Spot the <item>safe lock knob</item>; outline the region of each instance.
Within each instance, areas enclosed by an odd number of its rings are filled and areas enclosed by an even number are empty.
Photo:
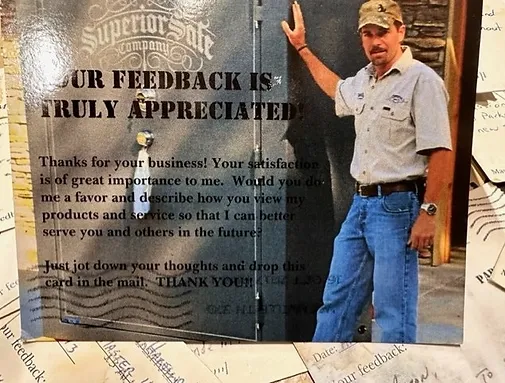
[[[154,136],[152,132],[148,130],[144,130],[137,133],[136,142],[141,146],[147,148],[151,146],[154,140]]]

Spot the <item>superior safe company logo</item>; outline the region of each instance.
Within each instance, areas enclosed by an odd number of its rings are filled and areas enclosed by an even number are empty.
[[[211,32],[209,18],[196,14],[191,14],[185,11],[184,2],[173,0],[100,0],[88,8],[88,14],[90,21],[82,30],[80,52],[92,62],[99,62],[101,67],[120,66],[129,67],[133,69],[164,69],[190,71],[199,71],[203,66],[205,61],[213,59],[212,50],[215,39],[215,34]]]

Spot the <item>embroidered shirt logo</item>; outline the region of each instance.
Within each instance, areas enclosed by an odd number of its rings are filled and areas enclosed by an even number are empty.
[[[395,94],[391,96],[389,100],[393,102],[394,103],[405,103],[406,101],[402,96]]]

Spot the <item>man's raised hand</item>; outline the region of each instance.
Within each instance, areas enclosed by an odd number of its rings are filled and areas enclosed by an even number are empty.
[[[300,5],[295,1],[292,6],[293,15],[295,24],[293,29],[291,29],[286,21],[282,21],[281,24],[282,28],[288,39],[291,45],[297,50],[306,45],[305,36],[305,30],[303,17]]]
[[[335,96],[335,92],[337,84],[340,78],[337,74],[333,72],[321,62],[317,56],[307,47],[305,35],[305,29],[303,17],[300,5],[295,1],[292,6],[294,22],[294,29],[291,29],[286,21],[282,21],[281,24],[282,28],[290,43],[298,52],[301,58],[306,65],[311,75],[317,84],[323,91],[327,95],[333,99]]]

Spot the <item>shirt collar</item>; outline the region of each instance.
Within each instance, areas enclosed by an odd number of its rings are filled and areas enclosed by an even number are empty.
[[[403,52],[399,59],[392,66],[382,77],[389,75],[393,70],[397,70],[400,74],[407,70],[413,62],[413,56],[411,50],[408,46],[402,45],[401,48]],[[371,62],[365,67],[370,76],[375,76],[375,70]]]

